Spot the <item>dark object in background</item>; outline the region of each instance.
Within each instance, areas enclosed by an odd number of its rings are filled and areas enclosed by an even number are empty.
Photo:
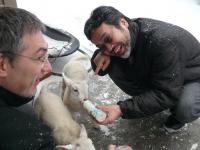
[[[65,64],[69,61],[68,56],[69,55],[73,53],[77,50],[79,49],[80,44],[78,39],[76,38],[71,34],[66,31],[65,31],[51,27],[47,25],[45,25],[46,27],[46,32],[44,33],[47,37],[52,39],[53,40],[60,42],[61,41],[68,43],[66,44],[58,47],[60,47],[59,49],[57,46],[49,47],[49,60],[52,66],[53,70],[53,72],[51,72],[55,75],[61,75],[62,70]],[[47,42],[49,42],[48,39]]]
[[[71,34],[66,31],[64,31],[57,29],[51,27],[47,25],[44,26],[46,26],[46,30],[45,35],[52,39],[59,41],[63,41],[68,42],[68,45],[63,45],[62,49],[58,49],[56,50],[56,47],[54,47],[56,51],[57,52],[55,53],[49,53],[49,58],[62,57],[69,55],[73,53],[79,48],[80,44],[78,39],[76,38]]]

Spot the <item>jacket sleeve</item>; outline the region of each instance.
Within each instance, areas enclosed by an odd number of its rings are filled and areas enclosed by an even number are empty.
[[[124,101],[119,101],[118,104],[120,107],[123,115],[122,118],[139,118],[148,116],[162,111],[168,108],[172,108],[177,102],[179,99],[182,90],[183,84],[183,69],[180,57],[179,51],[173,43],[159,43],[163,46],[159,46],[158,45],[159,49],[155,47],[154,49],[149,51],[150,55],[149,63],[151,63],[151,71],[149,77],[149,84],[148,90],[144,93],[138,96],[133,97],[132,99],[128,99]]]
[[[2,150],[6,149],[25,150],[54,150],[55,148],[55,144],[54,144],[50,129],[45,125],[32,116],[26,114],[17,110],[13,109],[14,108],[1,107],[0,110],[0,120],[1,124],[0,129],[0,149]]]
[[[91,65],[94,72],[96,70],[96,66],[94,62],[94,60],[96,56],[101,50],[99,49],[97,49],[94,53],[91,59]],[[109,69],[109,65],[104,71],[102,70],[100,70],[98,75],[103,76],[107,74]]]

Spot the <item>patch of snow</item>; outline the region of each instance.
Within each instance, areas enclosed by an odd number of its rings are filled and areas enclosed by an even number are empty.
[[[198,143],[195,143],[195,145],[194,143],[190,149],[191,150],[196,150],[198,146]]]
[[[100,126],[100,130],[105,133],[106,136],[110,135],[110,131],[108,127],[104,125],[98,125]]]

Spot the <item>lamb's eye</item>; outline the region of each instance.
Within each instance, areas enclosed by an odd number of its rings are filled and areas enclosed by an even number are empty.
[[[77,147],[75,148],[79,148],[80,146],[80,144],[78,143],[74,145]]]
[[[73,88],[73,91],[78,93],[78,89],[77,88]]]
[[[76,92],[78,92],[78,90],[76,89],[73,90]]]

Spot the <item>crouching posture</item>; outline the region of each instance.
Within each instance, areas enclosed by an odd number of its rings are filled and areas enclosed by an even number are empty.
[[[101,124],[108,124],[113,122],[120,117],[127,119],[134,119],[151,116],[152,115],[163,111],[169,109],[171,113],[165,122],[163,127],[169,132],[175,132],[180,130],[184,125],[197,119],[200,115],[200,105],[199,101],[200,97],[200,43],[193,35],[184,29],[175,25],[162,21],[146,18],[139,18],[131,19],[126,16],[116,9],[110,6],[101,6],[93,10],[93,11],[85,24],[84,32],[88,39],[96,45],[99,49],[94,52],[91,61],[94,71],[101,76],[108,74],[113,81],[119,88],[132,97],[130,99],[119,101],[116,105],[104,106],[99,107],[108,114],[106,120]]]

